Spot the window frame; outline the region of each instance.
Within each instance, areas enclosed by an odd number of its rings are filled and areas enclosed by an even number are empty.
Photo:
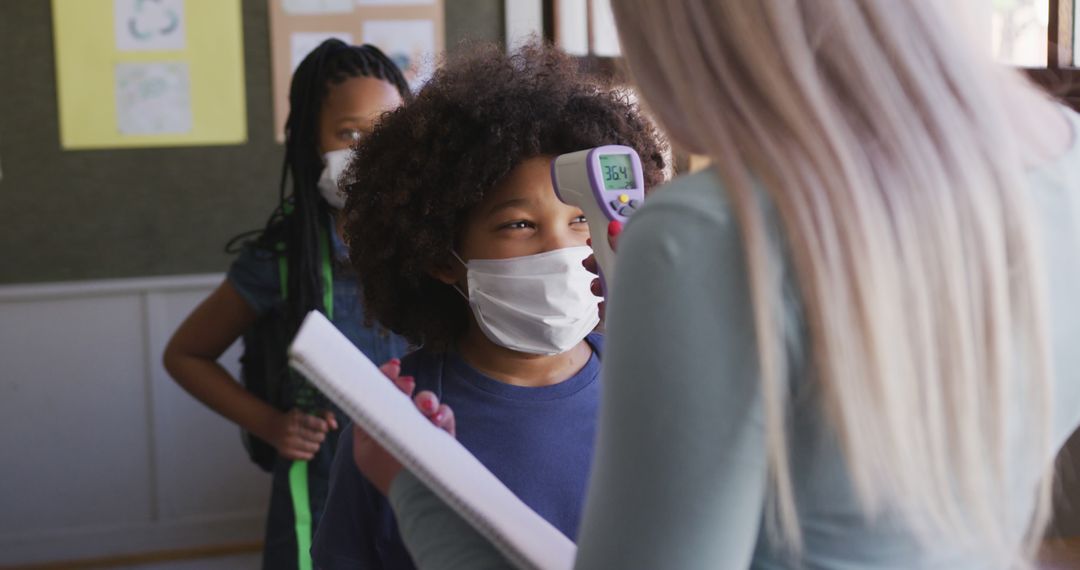
[[[1078,41],[1076,37],[1076,11],[1080,0],[1049,0],[1049,14],[1047,46],[1047,67],[1022,67],[1023,72],[1036,83],[1074,109],[1080,112],[1080,62],[1076,61],[1074,49]],[[583,71],[617,82],[626,82],[628,78],[620,58],[593,55],[594,45],[592,15],[593,0],[586,0],[588,55],[575,56]],[[542,0],[543,39],[558,46],[558,32],[559,0]]]
[[[1036,67],[1023,68],[1024,73],[1033,81],[1073,109],[1080,111],[1080,68],[1075,60],[1076,30],[1076,10],[1078,0],[1049,0],[1049,17],[1047,49],[1047,67]]]
[[[587,55],[573,57],[579,63],[581,71],[618,83],[627,83],[629,78],[623,66],[621,57],[599,56],[594,54],[595,43],[593,25],[593,0],[585,0],[586,6]],[[559,0],[542,0],[542,13],[543,27],[542,31],[544,40],[554,45],[559,45],[558,30],[559,6]]]

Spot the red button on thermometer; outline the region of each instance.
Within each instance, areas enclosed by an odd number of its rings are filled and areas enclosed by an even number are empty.
[[[580,208],[588,220],[594,253],[600,272],[601,285],[605,296],[613,285],[615,254],[608,241],[609,226],[611,222],[625,223],[629,218],[644,202],[644,181],[640,159],[632,148],[619,145],[609,145],[562,155],[552,162],[552,179],[557,196],[565,203]]]

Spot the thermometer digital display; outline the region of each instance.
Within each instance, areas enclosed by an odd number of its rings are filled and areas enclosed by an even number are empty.
[[[618,191],[625,190],[631,190],[635,188],[636,182],[633,171],[633,163],[631,155],[623,154],[605,154],[598,157],[605,189]]]

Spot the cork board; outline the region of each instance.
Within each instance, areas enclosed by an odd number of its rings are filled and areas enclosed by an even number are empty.
[[[284,139],[284,126],[288,111],[288,90],[293,70],[303,57],[326,38],[335,37],[351,44],[371,43],[386,52],[403,70],[414,90],[433,72],[437,56],[445,49],[445,26],[442,0],[267,0],[269,5],[275,139],[281,143]]]

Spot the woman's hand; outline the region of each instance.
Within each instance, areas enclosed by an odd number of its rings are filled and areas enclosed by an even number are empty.
[[[618,235],[623,231],[623,224],[616,220],[612,220],[608,226],[608,242],[613,251],[617,250]],[[599,270],[594,255],[589,255],[583,262],[583,266],[589,271],[599,275]],[[603,292],[599,278],[592,280],[591,287],[592,293],[598,297],[603,297]],[[605,301],[599,302],[600,318],[603,319],[605,315]],[[587,241],[587,245],[592,246],[591,238]]]
[[[399,462],[361,428],[354,423],[353,432],[353,459],[360,471],[382,494],[387,495],[391,484],[402,468]],[[437,426],[456,437],[456,425],[453,411],[449,406],[440,403],[437,396],[429,391],[423,391],[413,397],[414,403],[419,411]],[[415,389],[415,380],[410,376],[401,376],[400,360],[394,359],[379,368],[405,395],[412,396]]]
[[[332,412],[326,410],[319,416],[309,415],[298,409],[293,409],[277,416],[270,427],[267,442],[274,446],[281,457],[290,460],[311,460],[318,451],[325,439],[328,431],[337,429],[338,425]]]

